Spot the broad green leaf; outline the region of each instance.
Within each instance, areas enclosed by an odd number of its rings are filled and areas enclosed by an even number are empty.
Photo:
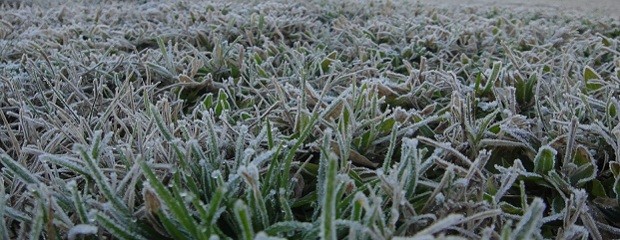
[[[615,179],[620,179],[620,162],[616,161],[611,161],[610,163],[609,161],[609,166],[612,173]]]
[[[208,109],[210,109],[214,106],[213,101],[213,94],[211,93],[207,93],[203,101],[203,106]]]
[[[494,62],[493,65],[491,74],[487,80],[483,94],[487,94],[490,93],[495,84],[495,83],[498,79],[500,71],[502,67],[502,62],[500,61],[496,61],[498,62]]]
[[[491,126],[487,129],[491,132],[495,134],[498,134],[501,130],[501,125],[499,124],[495,124]]]
[[[582,184],[591,180],[595,178],[597,173],[597,169],[596,162],[594,162],[593,158],[586,148],[582,145],[579,145],[576,149],[574,154],[573,163],[579,167],[571,174],[570,179],[571,183],[576,184]]]
[[[603,86],[599,83],[596,83],[592,82],[593,80],[597,81],[598,80],[602,80],[601,76],[593,69],[591,67],[587,66],[586,66],[583,71],[583,76],[585,81],[586,87],[588,91],[592,91],[600,89]]]
[[[479,95],[482,93],[482,89],[481,91],[480,88],[482,81],[482,73],[478,73],[476,76],[474,86],[474,90],[477,95]]]
[[[464,65],[468,64],[471,60],[470,57],[469,59],[465,53],[462,53],[460,56],[460,60],[463,65]]]
[[[612,102],[608,105],[607,112],[607,114],[612,118],[616,117],[617,113],[616,105]]]
[[[503,212],[516,215],[520,215],[523,214],[523,209],[506,202],[501,202],[498,204],[501,209],[502,209]]]
[[[566,204],[566,203],[562,197],[562,196],[559,195],[554,197],[553,198],[551,201],[551,209],[553,213],[560,213],[565,210]]]
[[[592,161],[592,157],[590,153],[588,151],[583,145],[578,145],[574,153],[573,162],[574,163],[578,166],[593,162]]]
[[[380,131],[385,134],[390,133],[394,128],[396,121],[394,118],[388,118],[379,124],[379,131]]]
[[[330,68],[331,65],[334,60],[336,60],[337,54],[337,53],[338,52],[334,51],[329,54],[329,55],[325,57],[321,63],[321,69],[323,72],[327,72]]]
[[[228,101],[229,98],[225,91],[222,89],[220,89],[218,93],[217,102],[214,111],[216,116],[220,116],[224,110],[230,110],[230,104]]]
[[[604,187],[603,185],[598,179],[594,179],[593,181],[592,179],[592,186],[591,184],[592,189],[591,192],[593,196],[598,197],[602,197],[606,198],[608,197]]]
[[[501,30],[499,28],[495,27],[493,27],[492,30],[493,35],[498,35],[498,32],[499,34]]]
[[[537,78],[536,74],[532,74],[529,79],[525,80],[521,79],[519,76],[515,76],[516,99],[518,103],[522,105],[526,105],[530,103],[532,101],[534,94],[534,89],[536,85],[537,79]]]
[[[548,177],[546,178],[554,187],[558,192],[569,192],[572,187],[563,177],[554,170],[552,170],[547,173]]]
[[[601,42],[604,46],[609,47],[613,46],[612,45],[612,43],[609,38],[606,37],[601,35],[600,38],[601,36]]]
[[[546,174],[550,170],[554,169],[555,165],[555,159],[557,152],[556,150],[551,147],[547,145],[548,146],[542,146],[535,157],[534,162],[534,172],[538,173],[542,175]]]
[[[573,184],[577,184],[578,186],[595,178],[596,176],[596,168],[590,163],[589,163],[578,167],[571,175],[570,178],[570,182]]]

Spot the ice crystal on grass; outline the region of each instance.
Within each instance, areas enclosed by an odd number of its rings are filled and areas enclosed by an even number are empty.
[[[80,224],[75,226],[69,230],[67,237],[70,240],[74,240],[79,236],[84,237],[88,235],[94,235],[97,233],[98,229],[96,226],[84,224]]]

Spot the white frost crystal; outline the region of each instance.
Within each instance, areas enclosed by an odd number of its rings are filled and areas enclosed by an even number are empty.
[[[496,109],[498,107],[498,103],[497,101],[493,101],[491,102],[480,102],[478,103],[478,107],[484,111],[488,111],[494,109]]]
[[[79,224],[70,229],[68,233],[68,238],[69,240],[73,240],[80,236],[91,235],[95,235],[99,229],[95,226],[86,224]]]

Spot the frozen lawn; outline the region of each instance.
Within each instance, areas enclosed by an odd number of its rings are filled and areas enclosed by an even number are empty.
[[[481,4],[447,9],[401,1],[221,1],[69,3],[61,5],[51,2],[0,7],[0,216],[0,239],[318,239],[391,239],[395,237],[469,239],[620,239],[620,55],[620,21],[605,14],[561,13],[542,8]]]

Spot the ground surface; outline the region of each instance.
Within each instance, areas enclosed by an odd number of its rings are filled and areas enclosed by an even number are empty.
[[[558,12],[566,12],[571,14],[601,16],[611,17],[616,19],[620,19],[620,1],[614,0],[498,0],[418,0],[422,3],[435,6],[493,6],[511,8],[519,8],[542,9]]]

